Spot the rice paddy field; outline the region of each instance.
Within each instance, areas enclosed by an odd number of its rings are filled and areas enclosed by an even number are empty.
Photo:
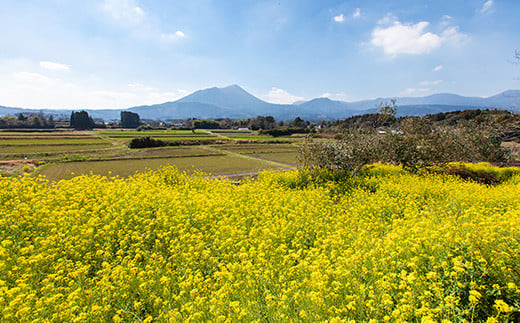
[[[239,185],[224,179],[214,179],[199,173],[185,173],[171,166],[126,177],[80,176],[52,183],[39,176],[0,177],[0,321],[155,322],[180,321],[245,322],[518,322],[520,318],[520,169],[468,164],[457,166],[494,174],[502,181],[495,185],[485,185],[445,174],[409,173],[396,166],[374,165],[355,178],[314,177],[309,171],[262,172],[257,179],[245,180]]]
[[[57,163],[46,167],[39,173],[51,179],[67,179],[78,175],[87,174],[95,174],[107,176],[117,174],[118,176],[127,177],[137,172],[141,172],[149,170],[155,170],[170,165],[189,173],[200,171],[210,174],[230,174],[256,171],[277,168],[264,163],[260,160],[244,159],[231,156],[214,154],[213,156],[192,156],[169,158],[160,157],[158,158],[145,158],[119,159],[100,161],[83,161],[63,163]]]
[[[205,140],[219,140],[220,138],[210,133],[208,133],[198,130],[194,132],[190,130],[172,130],[150,131],[128,131],[115,130],[111,131],[102,131],[96,132],[100,135],[105,137],[109,139],[122,141],[126,142],[132,140],[133,138],[150,137],[157,139],[173,141]]]
[[[256,172],[260,170],[288,168],[293,167],[296,162],[295,152],[298,148],[287,139],[281,140],[259,135],[251,131],[164,130],[140,131],[115,129],[117,130],[71,131],[24,132],[0,132],[0,173],[6,175],[15,175],[29,172],[34,175],[44,175],[51,180],[61,180],[84,174],[115,175],[126,177],[138,172],[157,169],[163,166],[172,165],[187,172],[202,171],[216,175]],[[133,138],[149,137],[177,145],[160,148],[129,149],[128,144]],[[269,154],[271,158],[265,158],[257,154]],[[286,155],[294,154],[294,159]]]
[[[280,153],[269,153],[265,154],[255,155],[254,156],[258,158],[271,161],[285,164],[293,166],[296,166],[298,162],[298,153],[296,152],[282,152]]]

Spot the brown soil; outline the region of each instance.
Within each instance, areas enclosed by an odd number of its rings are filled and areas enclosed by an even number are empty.
[[[38,165],[38,160],[32,159],[19,159],[17,160],[8,160],[0,161],[0,173],[7,173],[15,171],[25,166],[33,167]]]

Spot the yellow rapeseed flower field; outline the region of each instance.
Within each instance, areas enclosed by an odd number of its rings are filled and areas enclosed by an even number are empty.
[[[313,182],[305,179],[305,171],[291,171],[284,173],[262,173],[259,178],[239,185],[198,175],[185,175],[172,168],[136,175],[128,179],[84,176],[54,183],[27,176],[0,179],[0,321],[116,321],[229,321],[370,321],[374,322],[415,321],[503,321],[520,319],[520,173],[519,169],[501,169],[481,164],[468,166],[477,170],[493,172],[508,179],[496,186],[488,186],[446,175],[409,174],[394,166],[374,165],[361,177],[344,181]]]

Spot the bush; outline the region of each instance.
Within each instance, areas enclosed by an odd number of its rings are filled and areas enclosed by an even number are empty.
[[[148,136],[147,137],[133,138],[129,144],[129,148],[133,149],[136,148],[142,148],[159,147],[166,146],[168,143],[164,141],[152,138]]]
[[[153,130],[153,127],[152,127],[148,125],[142,125],[140,126],[139,126],[135,129],[138,131],[142,131]]]
[[[274,137],[287,136],[298,133],[301,134],[310,133],[314,133],[316,132],[314,128],[300,128],[292,127],[290,128],[277,128],[273,129],[261,130],[260,129],[259,134],[264,135],[269,135]]]
[[[508,161],[509,152],[501,146],[502,138],[501,133],[489,125],[477,125],[473,123],[467,123],[449,127],[445,126],[435,127],[423,119],[410,118],[402,123],[400,130],[388,130],[384,133],[354,130],[343,134],[341,139],[331,142],[307,142],[301,147],[300,156],[301,165],[305,167],[317,167],[329,170],[345,170],[354,175],[366,165],[379,162],[400,165],[409,170],[415,171],[421,168],[452,162],[489,162],[503,164]]]

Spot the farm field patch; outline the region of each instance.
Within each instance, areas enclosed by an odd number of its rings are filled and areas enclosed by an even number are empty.
[[[114,146],[113,144],[105,142],[99,143],[68,144],[67,143],[48,145],[22,145],[0,146],[0,154],[18,154],[16,155],[25,154],[38,154],[56,152],[67,153],[71,153],[83,151],[94,150],[98,150],[102,148],[109,148]]]
[[[109,137],[124,137],[147,136],[154,137],[159,136],[208,136],[208,133],[198,130],[194,132],[190,130],[170,130],[148,131],[126,131],[114,130],[112,131],[95,131],[95,133],[101,135]]]
[[[131,151],[133,157],[137,158],[142,157],[180,157],[193,156],[214,155],[219,153],[212,150],[205,149],[198,146],[188,146],[184,147],[179,147],[154,148],[150,149],[140,149]]]
[[[140,132],[142,133],[130,134],[120,134],[107,136],[107,137],[112,138],[130,138],[143,137],[162,138],[166,137],[167,138],[177,138],[175,137],[184,138],[198,138],[215,137],[214,135],[206,134],[207,133],[195,134],[188,133],[184,134],[162,133],[154,134],[146,133]]]
[[[212,133],[227,134],[251,134],[255,132],[248,130],[242,130],[224,129],[212,129],[210,130]]]
[[[222,156],[217,155],[215,156],[187,157],[167,158],[107,160],[105,161],[92,161],[72,162],[49,164],[42,169],[41,174],[52,180],[67,179],[82,174],[89,174],[91,171],[93,174],[106,175],[110,173],[115,176],[127,177],[137,172],[142,172],[148,169],[157,169],[163,166],[171,165],[177,167],[179,170],[191,173],[197,171],[213,174],[227,174],[257,171],[263,169],[273,169],[274,167],[260,160],[244,159],[226,155]]]
[[[277,138],[268,136],[264,136],[247,134],[226,134],[226,137],[233,139],[253,140],[264,141],[280,141],[284,139],[285,138]]]
[[[91,137],[93,132],[81,131],[42,131],[38,132],[22,131],[10,131],[9,129],[5,129],[2,131],[0,131],[0,137]]]
[[[214,142],[221,141],[224,139],[212,136],[204,137],[205,136],[183,137],[178,136],[180,137],[150,137],[153,139],[158,139],[167,142],[171,142],[175,143],[176,142],[180,143],[185,142],[190,142],[194,143],[201,142],[207,143],[205,142]],[[123,138],[110,138],[127,144],[134,138],[140,138],[138,137],[131,137],[125,138],[121,137]]]
[[[14,146],[37,145],[52,145],[75,144],[94,144],[109,143],[106,139],[90,137],[82,138],[61,138],[57,138],[45,139],[32,138],[22,139],[7,139],[0,140],[0,146]]]
[[[270,153],[257,155],[253,156],[262,159],[276,162],[290,165],[295,166],[298,164],[298,153],[296,152],[282,152],[278,153]]]
[[[215,148],[238,153],[252,154],[261,153],[280,152],[284,152],[297,151],[298,147],[290,144],[224,144],[220,145],[216,145],[210,146]]]

